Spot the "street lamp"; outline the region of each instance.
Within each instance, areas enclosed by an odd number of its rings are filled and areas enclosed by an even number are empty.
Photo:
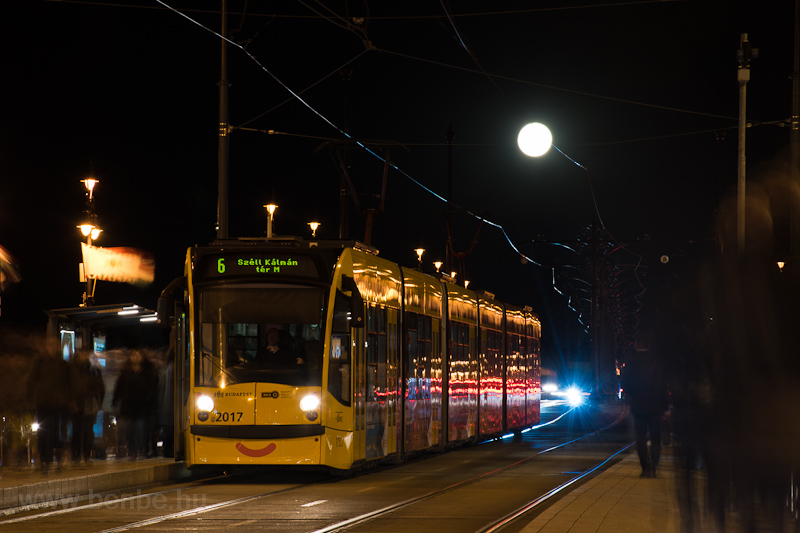
[[[418,248],[414,250],[417,255],[418,259],[418,268],[421,268],[422,257],[425,251],[425,249],[421,247]]]
[[[89,239],[89,245],[91,245],[91,241],[98,239],[99,235],[103,230],[91,224],[82,224],[77,226],[81,231],[82,234]]]
[[[82,234],[87,240],[87,246],[92,246],[93,241],[97,239],[102,231],[97,225],[97,217],[95,211],[93,191],[99,181],[93,178],[88,178],[80,181],[85,185],[87,193],[85,212],[87,220],[78,226]],[[92,305],[93,301],[93,285],[92,280],[87,276],[85,261],[81,264],[82,268],[82,277],[81,281],[86,283],[82,306],[88,307]]]
[[[88,197],[89,201],[93,201],[93,190],[96,185],[100,181],[93,178],[88,178],[81,181],[86,187],[88,193]]]
[[[540,123],[530,123],[523,127],[518,134],[518,146],[523,153],[531,157],[538,157],[545,154],[549,149],[552,144],[552,135],[548,128]]]
[[[278,206],[274,204],[267,204],[263,206],[267,209],[268,214],[267,223],[267,233],[266,238],[272,238],[272,228],[274,213]]]
[[[312,238],[315,238],[316,231],[321,224],[319,222],[313,221],[308,223],[312,231]]]

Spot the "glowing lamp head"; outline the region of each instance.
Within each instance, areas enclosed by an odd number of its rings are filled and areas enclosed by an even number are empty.
[[[316,231],[321,224],[318,222],[314,221],[308,223],[312,231],[312,238],[315,238]]]
[[[443,262],[439,261],[433,262],[436,269],[436,272],[439,272],[443,264]]]
[[[83,235],[87,237],[92,234],[92,233],[95,228],[92,224],[82,224],[78,226],[77,226],[80,230]]]
[[[273,216],[278,206],[274,204],[268,204],[263,206],[267,209],[268,214],[271,216]]]
[[[530,123],[521,129],[518,136],[518,146],[523,153],[531,157],[538,157],[546,153],[552,144],[552,135],[548,128],[540,123]]]
[[[425,250],[425,249],[420,247],[420,248],[415,249],[415,253],[417,254],[418,260],[420,263],[422,260],[422,255],[424,254]]]

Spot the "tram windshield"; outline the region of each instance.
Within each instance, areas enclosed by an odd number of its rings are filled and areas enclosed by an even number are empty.
[[[321,385],[325,294],[322,290],[299,287],[252,285],[241,284],[212,287],[198,293],[200,333],[195,363],[195,385],[218,387],[247,382],[265,382],[292,385]]]

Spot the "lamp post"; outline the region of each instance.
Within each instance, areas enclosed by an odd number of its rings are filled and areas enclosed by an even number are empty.
[[[88,246],[92,246],[94,240],[98,238],[102,230],[97,225],[97,217],[95,211],[93,191],[99,181],[93,178],[89,178],[80,181],[85,185],[86,193],[85,221],[78,226],[83,236],[86,237]],[[93,303],[93,280],[88,277],[84,263],[81,263],[82,271],[81,281],[85,283],[85,288],[82,307],[90,307]]]
[[[268,214],[267,221],[267,233],[266,235],[267,239],[272,238],[273,235],[272,228],[274,214],[278,206],[274,204],[268,204],[263,206],[267,209]]]

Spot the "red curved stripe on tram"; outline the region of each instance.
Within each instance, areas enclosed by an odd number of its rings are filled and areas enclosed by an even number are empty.
[[[272,443],[265,447],[261,449],[257,450],[251,449],[246,446],[243,443],[239,442],[235,445],[237,450],[245,455],[252,457],[262,457],[267,455],[273,452],[277,447],[275,443]]]

